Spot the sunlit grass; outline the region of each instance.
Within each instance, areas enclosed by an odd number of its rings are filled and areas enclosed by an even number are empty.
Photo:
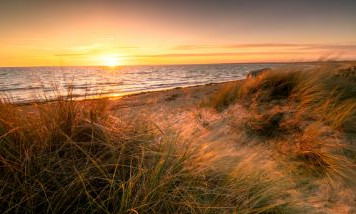
[[[238,103],[246,108],[249,113],[240,126],[253,138],[259,138],[261,142],[278,145],[282,142],[287,151],[283,151],[289,157],[293,157],[302,162],[304,167],[329,177],[341,177],[346,178],[350,181],[354,174],[354,160],[350,159],[345,155],[345,151],[354,151],[353,146],[345,140],[348,135],[352,136],[356,129],[356,97],[354,76],[349,72],[347,76],[336,66],[328,65],[309,69],[287,68],[265,72],[256,77],[224,87],[205,102],[205,106],[210,106],[220,111],[231,105]],[[331,131],[323,132],[326,128]]]
[[[229,170],[223,170],[211,163],[204,164],[197,147],[190,147],[189,143],[183,142],[175,131],[168,131],[164,134],[150,121],[137,115],[132,117],[120,118],[106,109],[105,100],[93,101],[74,101],[69,91],[68,96],[62,96],[56,101],[24,107],[17,107],[4,98],[0,103],[0,212],[5,213],[118,213],[270,213],[294,212],[300,209],[290,199],[285,190],[289,188],[282,179],[271,176],[264,169],[243,166],[237,161],[232,162]]]

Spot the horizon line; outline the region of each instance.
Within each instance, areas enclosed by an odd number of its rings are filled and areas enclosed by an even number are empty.
[[[181,65],[209,65],[230,64],[290,64],[297,63],[295,64],[302,63],[312,63],[333,62],[356,62],[356,58],[351,60],[317,60],[297,61],[267,61],[247,62],[232,62],[212,63],[178,63],[180,64],[174,63],[153,64],[133,64],[119,65],[112,67],[115,68],[129,66],[165,66],[172,65],[170,66]],[[0,68],[17,68],[38,67],[106,67],[110,68],[110,66],[102,65],[39,65],[19,66],[4,66],[0,65]]]

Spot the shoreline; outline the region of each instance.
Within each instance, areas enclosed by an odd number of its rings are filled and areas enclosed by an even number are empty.
[[[246,78],[241,79],[220,82],[216,82],[203,84],[192,85],[186,86],[182,86],[166,88],[148,90],[130,93],[130,92],[119,94],[121,95],[113,96],[105,96],[95,95],[91,98],[76,97],[74,96],[72,97],[74,101],[81,102],[87,102],[100,100],[107,99],[113,101],[117,101],[126,98],[131,97],[135,97],[149,94],[162,93],[169,93],[167,92],[183,89],[189,89],[214,85],[216,86],[218,85],[222,85],[246,80]],[[43,104],[55,102],[59,101],[59,98],[51,100],[35,101],[22,102],[16,103],[17,102],[11,103],[15,106],[21,107],[22,106],[29,106],[37,104]],[[69,96],[65,95],[60,98],[65,98]]]
[[[3,98],[13,104],[17,106],[23,106],[35,104],[39,104],[57,101],[66,97],[70,94],[71,99],[81,101],[85,100],[110,99],[119,99],[123,97],[146,93],[150,93],[159,91],[163,91],[172,90],[176,88],[182,88],[193,87],[212,84],[220,84],[229,82],[238,81],[246,79],[246,76],[240,75],[241,76],[232,77],[226,80],[221,80],[221,78],[213,78],[202,81],[197,81],[193,79],[193,83],[185,82],[176,82],[172,84],[162,86],[156,85],[149,85],[144,87],[134,88],[118,88],[105,92],[105,88],[109,87],[104,85],[103,91],[101,93],[100,90],[91,92],[87,91],[78,91],[77,93],[75,87],[72,94],[68,93],[64,90],[60,92],[57,90],[49,90],[52,92],[41,92],[41,90],[37,92],[29,92],[25,89],[19,92],[17,97],[12,97],[10,92],[4,91]],[[280,64],[280,66],[290,68],[290,66],[307,65],[311,65],[322,64],[322,62],[317,62],[309,63],[305,62],[301,63],[291,62],[293,63],[288,63]],[[232,63],[235,64],[250,64],[248,63]],[[254,68],[256,69],[249,70],[249,72],[253,71],[258,68]],[[91,86],[86,86],[88,90]],[[266,68],[274,68],[273,67],[263,67]],[[323,63],[329,63],[328,61]],[[232,64],[230,63],[224,63],[227,64]]]

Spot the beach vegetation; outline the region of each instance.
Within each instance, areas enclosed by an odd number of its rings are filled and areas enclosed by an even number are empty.
[[[124,119],[117,116],[108,110],[105,100],[87,101],[76,101],[70,94],[55,101],[27,106],[16,106],[7,99],[1,99],[0,106],[0,213],[232,213],[277,213],[296,212],[299,208],[288,193],[289,183],[281,179],[271,175],[265,169],[242,166],[239,161],[231,162],[229,169],[223,170],[215,164],[205,164],[196,148],[181,139],[174,130],[162,132],[153,122],[137,115]]]

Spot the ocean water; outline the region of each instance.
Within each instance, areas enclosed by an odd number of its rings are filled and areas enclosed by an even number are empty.
[[[246,75],[249,71],[263,68],[280,66],[283,64],[208,64],[206,65],[174,65],[142,66],[121,66],[113,68],[99,67],[4,67],[0,68],[0,92],[14,102],[19,103],[48,100],[56,98],[59,95],[65,95],[70,87],[74,96],[79,99],[99,97],[112,97],[147,91],[163,90],[178,87],[182,87],[235,80],[244,79]]]

